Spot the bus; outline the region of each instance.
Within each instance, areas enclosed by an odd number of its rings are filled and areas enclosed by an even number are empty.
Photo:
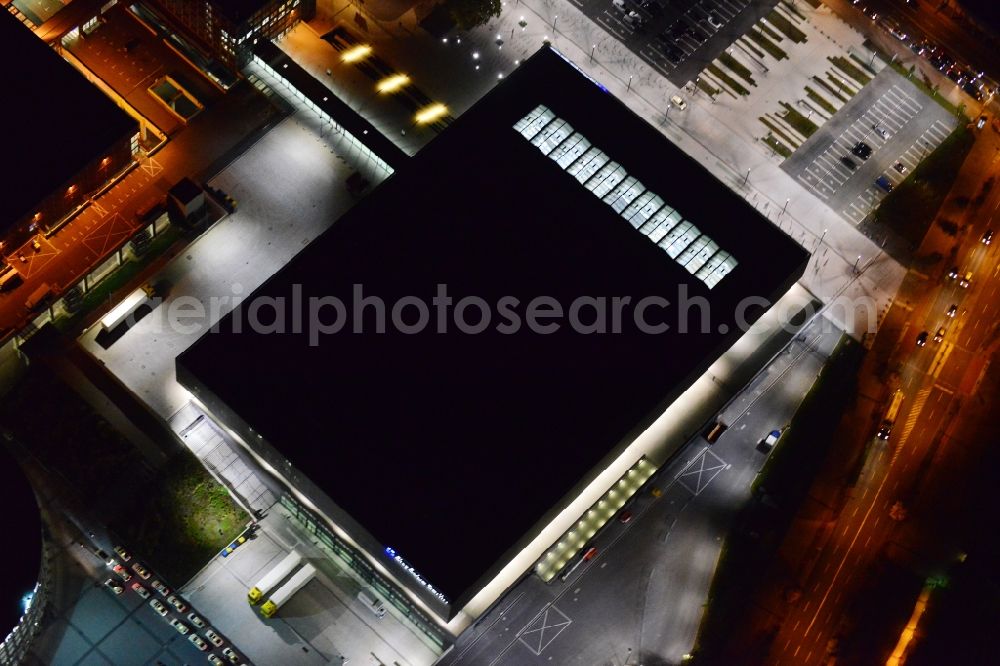
[[[293,550],[273,568],[267,572],[259,582],[248,591],[248,601],[251,605],[255,605],[260,602],[264,595],[276,586],[301,564],[302,558],[298,552]]]
[[[261,605],[260,611],[263,616],[270,618],[279,610],[282,605],[310,581],[315,577],[316,571],[314,566],[308,563],[300,569],[283,585],[270,595],[269,599]]]
[[[888,440],[895,420],[902,402],[904,395],[902,390],[897,390],[893,396],[888,410],[881,424],[877,433],[878,438],[884,440]]]

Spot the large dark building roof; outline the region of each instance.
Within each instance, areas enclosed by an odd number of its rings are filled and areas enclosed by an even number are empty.
[[[206,334],[178,360],[178,377],[207,404],[236,415],[267,440],[385,546],[392,547],[453,600],[464,599],[524,535],[620,443],[631,438],[686,388],[736,339],[737,306],[749,296],[777,299],[802,273],[808,254],[627,108],[552,51],[543,48],[268,281],[253,295],[285,298],[285,317],[291,317],[293,294],[301,288],[302,298],[336,296],[344,301],[349,321],[343,332],[322,336],[310,347],[308,334],[252,332],[249,307],[225,317],[216,333]],[[491,326],[479,335],[459,333],[450,319],[447,333],[374,333],[374,312],[363,314],[365,335],[351,334],[353,284],[390,305],[415,294],[428,302],[433,331],[436,312],[431,301],[441,283],[454,300],[477,295],[493,305],[505,296],[518,297],[523,320],[527,301],[539,296],[554,297],[567,309],[575,297],[661,296],[676,304],[680,288],[710,304],[711,328],[706,332],[678,332],[678,306],[650,308],[647,319],[669,321],[672,330],[655,335],[639,332],[627,307],[619,335],[574,333],[566,322],[553,334],[497,331],[504,318],[495,306]],[[513,128],[541,104],[567,122],[736,258],[738,265],[711,289]],[[745,315],[754,321],[764,310],[758,304]],[[417,320],[416,308],[403,311],[407,323]],[[583,308],[580,319],[591,321],[593,308]],[[336,317],[329,307],[323,321]],[[476,322],[476,308],[465,319]]]
[[[0,234],[17,220],[29,214],[45,196],[68,181],[121,138],[137,131],[137,123],[7,11],[0,11],[0,84],[5,100],[3,130],[0,134],[0,153],[6,161],[3,171],[3,195],[0,199]]]

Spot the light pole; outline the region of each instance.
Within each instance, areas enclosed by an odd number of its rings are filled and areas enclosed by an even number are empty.
[[[858,272],[858,266],[861,259],[861,255],[858,255],[852,271],[855,274],[859,273]]]
[[[816,250],[818,251],[819,248],[822,244],[828,229],[824,229],[819,239]]]
[[[627,93],[630,91],[630,87],[633,76],[631,75],[630,74],[629,78],[626,91]]]
[[[553,18],[552,28],[553,32],[554,34],[556,30],[556,24],[558,17],[556,14]]]
[[[596,44],[592,46],[592,49],[590,55],[590,62],[593,63],[594,55],[594,53],[596,49]]]
[[[743,186],[747,185],[751,169],[748,168],[744,181]]]
[[[787,211],[787,207],[790,201],[790,198],[786,198],[786,202],[783,208],[782,213],[784,213]]]

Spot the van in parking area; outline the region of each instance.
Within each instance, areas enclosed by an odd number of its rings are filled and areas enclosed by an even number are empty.
[[[8,267],[8,269],[0,274],[0,292],[11,290],[23,283],[23,280],[20,274],[12,267]]]
[[[363,589],[358,593],[357,598],[374,614],[380,618],[384,617],[386,613],[386,609],[382,601],[370,591],[366,589]]]

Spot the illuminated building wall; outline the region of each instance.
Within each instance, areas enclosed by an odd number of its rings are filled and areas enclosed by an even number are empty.
[[[255,40],[274,38],[287,31],[302,19],[310,19],[315,13],[315,0],[149,0],[148,4],[191,39],[193,44],[235,71],[239,69],[249,60]]]

